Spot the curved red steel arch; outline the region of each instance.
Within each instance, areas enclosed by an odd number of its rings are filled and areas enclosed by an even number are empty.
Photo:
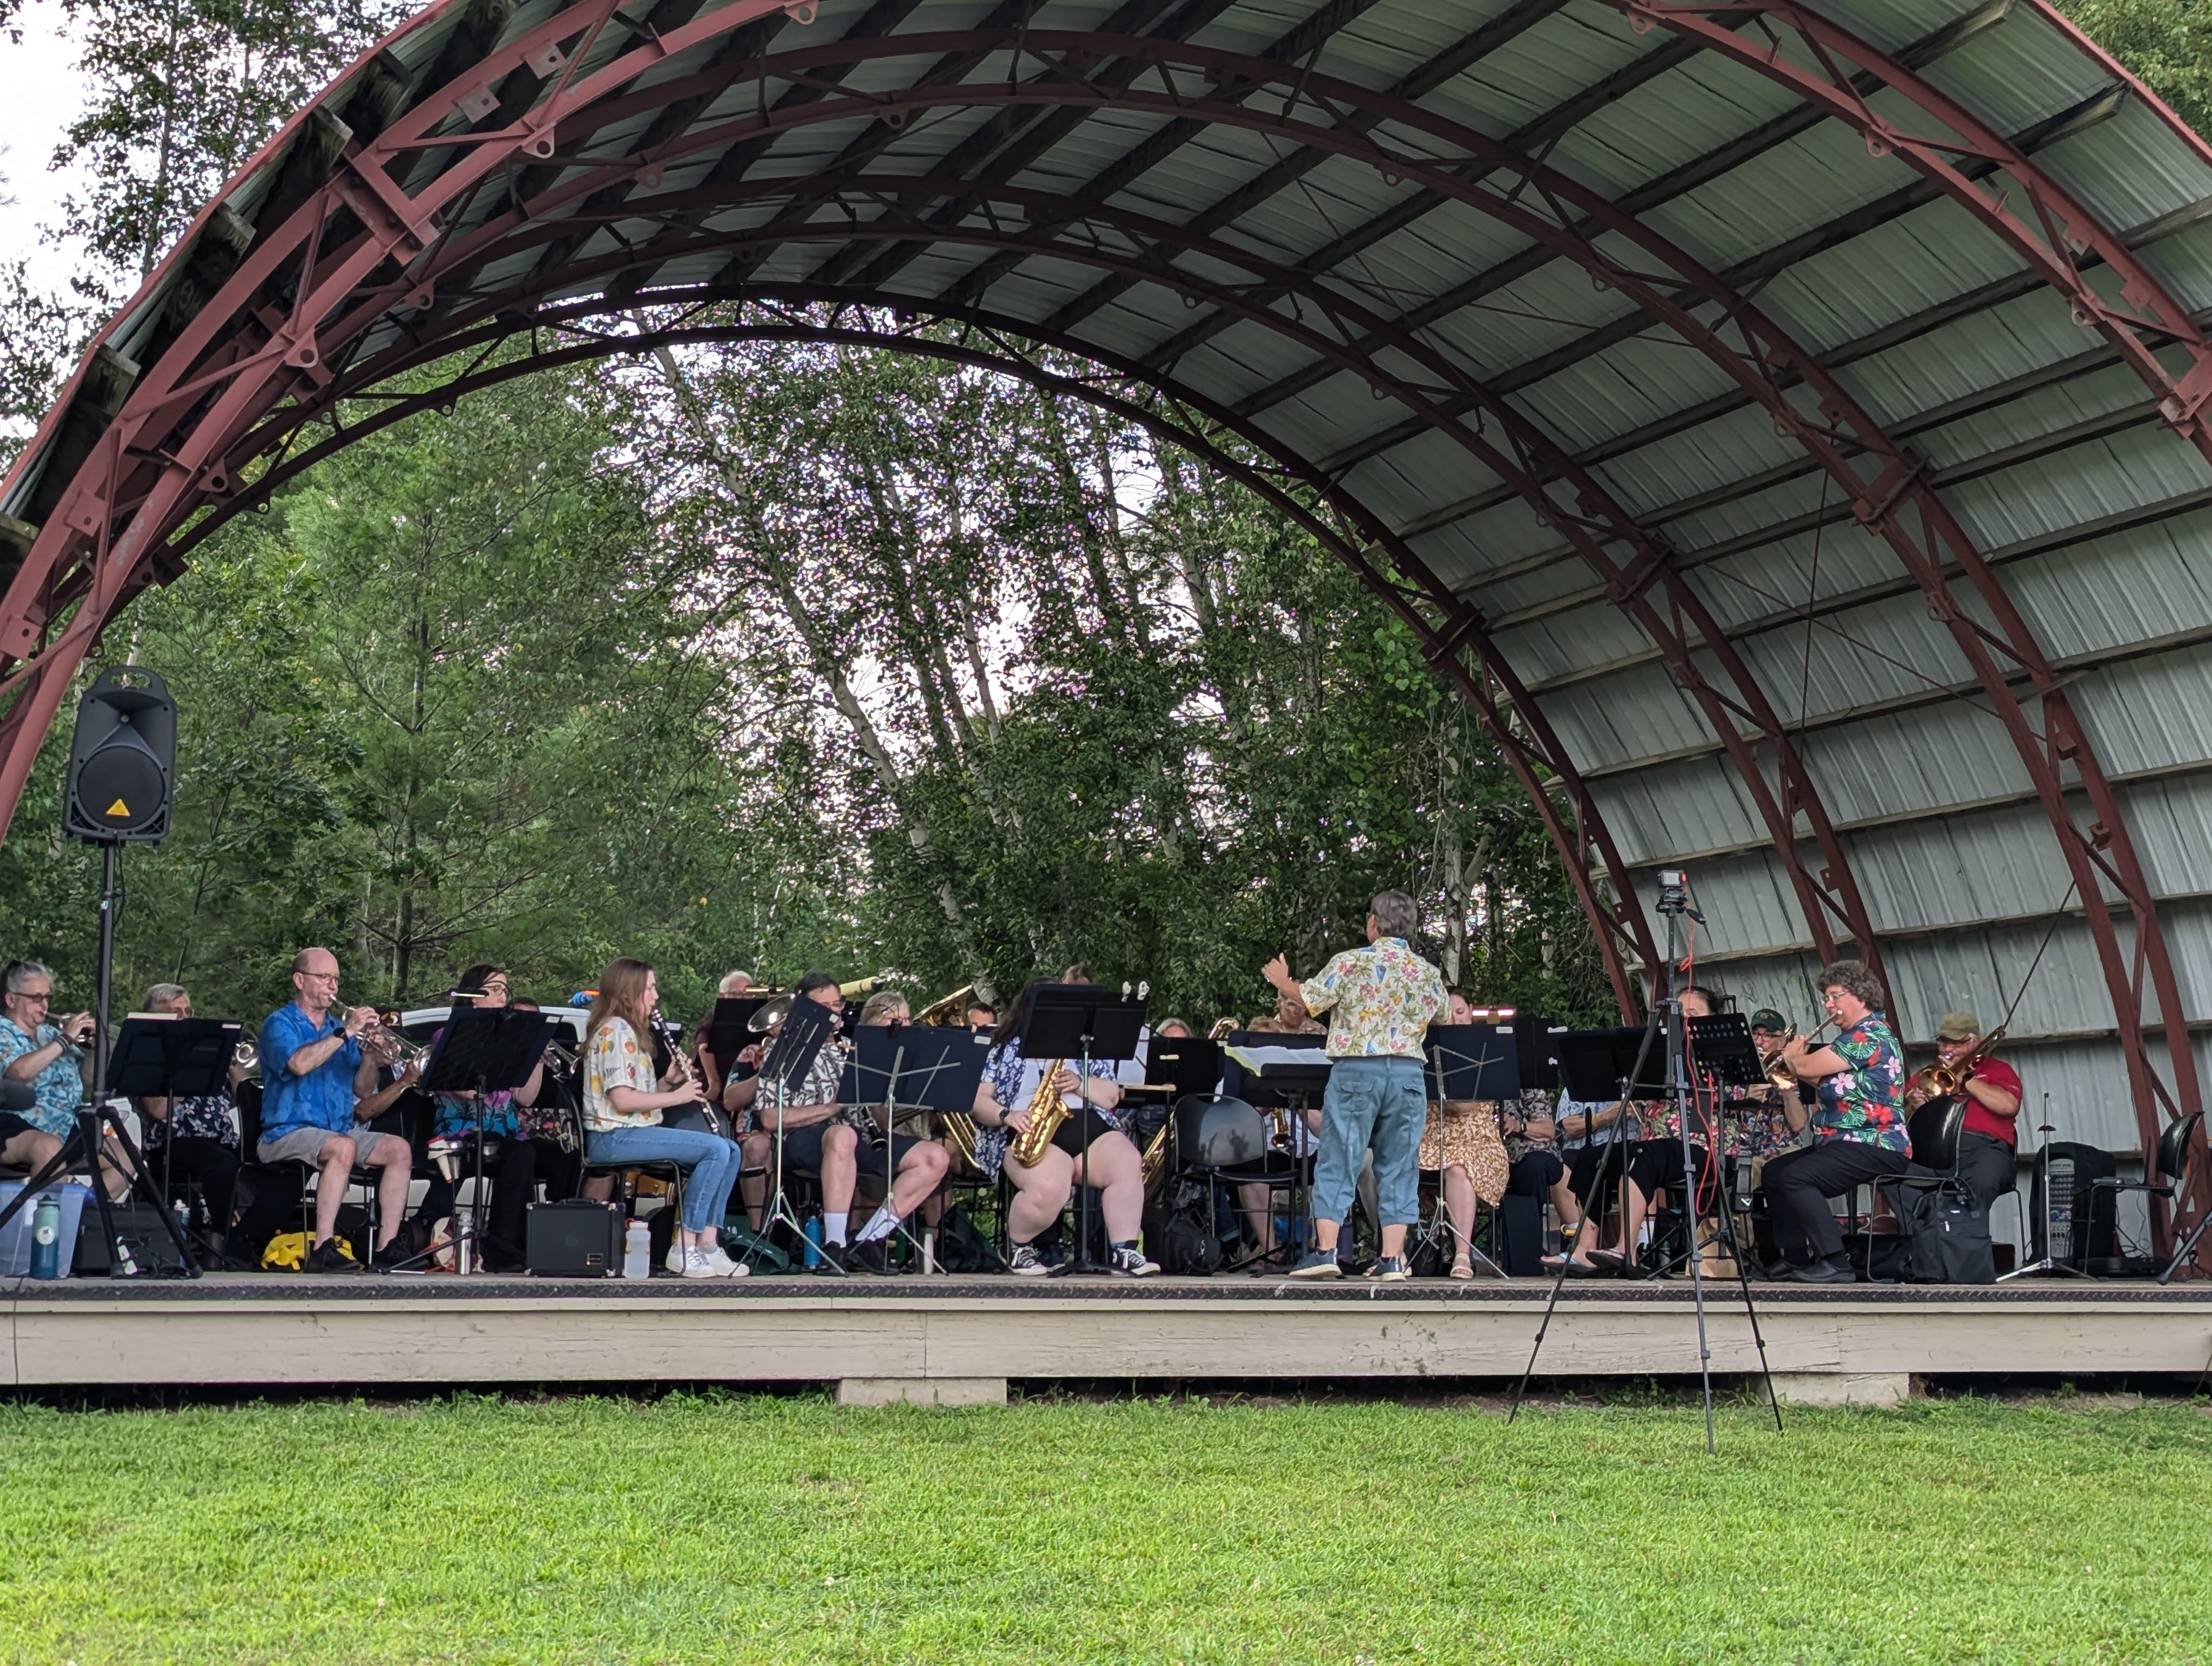
[[[886,58],[1007,49],[1047,67],[1033,80],[859,94],[836,88],[815,102],[680,134],[647,153],[590,158],[562,152],[617,113],[684,95],[686,81],[624,91],[651,63],[781,9],[767,0],[742,0],[580,74],[584,46],[612,23],[616,0],[580,0],[465,71],[451,86],[461,103],[527,62],[554,64],[552,90],[517,119],[481,132],[434,134],[455,101],[434,93],[349,155],[281,228],[263,239],[137,384],[42,527],[0,607],[0,648],[25,662],[3,687],[17,696],[0,728],[0,815],[9,813],[70,669],[136,588],[169,572],[168,539],[191,513],[228,492],[244,459],[237,449],[287,401],[315,412],[354,341],[387,314],[453,327],[436,317],[440,287],[530,239],[532,218],[628,177],[652,185],[678,156],[866,110],[885,118],[959,105],[1113,105],[1284,134],[1424,185],[1511,227],[1622,293],[1721,367],[1833,478],[1925,593],[2004,720],[2086,898],[2115,888],[2136,915],[2134,969],[2101,908],[2089,909],[2145,1133],[2200,1098],[2180,999],[2152,897],[2112,794],[2037,642],[1912,459],[1776,323],[1663,238],[1541,162],[1414,106],[1296,65],[1156,39],[980,29],[823,45],[757,58],[761,81]],[[1660,22],[1775,77],[1910,161],[2008,239],[2043,281],[2063,290],[2163,400],[2169,422],[2212,455],[2212,438],[2195,415],[2211,381],[2204,344],[2179,308],[2076,204],[1912,74],[1798,6],[1612,0],[1636,19]],[[1556,523],[1675,666],[1735,759],[1796,882],[1816,944],[1832,945],[1826,915],[1837,912],[1865,952],[1878,952],[1841,848],[1778,720],[1655,541],[1502,398],[1481,405],[1507,435],[1504,448],[1468,432],[1417,385],[1363,364],[1359,372],[1477,455]],[[1841,69],[1818,75],[1711,21],[1714,13],[1753,14],[1798,34],[1813,59],[1870,70],[1946,127],[1951,137],[1906,132],[1876,118]],[[450,241],[437,221],[511,165],[544,164],[561,157],[558,184]],[[1947,150],[1993,158],[2025,182],[2049,237],[2042,240],[1944,161]],[[1644,599],[1656,583],[1737,684],[1733,704],[1696,673],[1689,638]],[[1056,220],[994,234],[1001,247],[1078,251],[1055,240],[1065,226],[1114,217],[1088,204]],[[1146,66],[1166,90],[1103,89],[1070,70],[1106,57]],[[2128,313],[2094,299],[2069,242],[2126,275]],[[1436,350],[1404,339],[1398,350],[1464,398],[1487,392]],[[1381,323],[1338,292],[1301,279],[1304,298],[1372,336]],[[2172,1091],[2150,1066],[2140,1029],[2147,995],[2166,1028]],[[1784,789],[1777,801],[1735,725],[1741,714],[1774,747]],[[1007,201],[1016,193],[998,184],[930,179],[933,202]],[[1830,867],[1814,883],[1794,848],[1793,812],[1808,812]],[[1994,633],[1964,615],[1948,590],[1954,564],[1993,614]],[[1164,258],[1123,261],[1148,280],[1189,290],[1198,281]],[[2175,380],[2143,344],[2149,331],[2186,349],[2195,368]],[[2073,763],[2096,819],[2083,828],[2066,805],[2061,762]],[[297,264],[293,304],[252,315],[250,302]],[[411,195],[403,183],[410,160],[433,149],[450,160]],[[901,238],[945,241],[974,234],[938,221],[898,227]],[[1473,641],[1480,619],[1457,598],[1444,641]],[[2008,678],[2025,673],[2042,704],[2039,727],[2009,694]],[[1415,134],[1442,154],[1424,155],[1376,137],[1382,124]],[[1151,228],[1152,246],[1198,246],[1180,228]],[[1282,110],[1254,110],[1247,101],[1262,87],[1286,91]],[[1484,192],[1480,180],[1502,170],[1518,181],[1510,197]],[[885,197],[893,182],[847,175],[841,185]],[[1800,410],[1784,389],[1789,380],[1811,392],[1818,410]],[[354,234],[325,250],[324,232],[349,222]],[[74,603],[75,615],[41,648],[49,623]],[[1310,350],[1336,350],[1297,319]],[[573,222],[539,222],[535,235],[564,235]],[[1635,551],[1625,565],[1604,553],[1612,540]],[[1717,305],[1723,324],[1706,325],[1694,309]],[[1872,482],[1852,465],[1854,454],[1875,459]],[[1570,505],[1550,496],[1554,480],[1575,489]],[[739,79],[728,67],[693,79]],[[1202,94],[1172,76],[1202,76]]]

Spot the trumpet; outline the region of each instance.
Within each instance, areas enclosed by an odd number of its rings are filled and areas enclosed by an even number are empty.
[[[1802,1085],[1801,1079],[1783,1061],[1783,1052],[1798,1036],[1796,1026],[1793,1024],[1788,1027],[1771,1049],[1762,1057],[1771,1085],[1785,1091],[1796,1091]],[[1809,1050],[1819,1040],[1823,1033],[1838,1021],[1831,1018],[1825,1019],[1803,1038]]]
[[[233,1068],[249,1073],[258,1067],[258,1045],[253,1040],[242,1039],[234,1047]]]

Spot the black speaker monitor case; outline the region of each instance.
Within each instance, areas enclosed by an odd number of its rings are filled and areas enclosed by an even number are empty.
[[[79,704],[65,782],[64,830],[82,840],[100,843],[159,842],[167,832],[174,769],[177,714],[162,678],[138,667],[126,666],[104,670],[87,690]]]

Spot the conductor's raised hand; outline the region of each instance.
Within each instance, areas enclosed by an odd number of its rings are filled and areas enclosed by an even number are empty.
[[[1285,955],[1279,954],[1268,962],[1262,970],[1262,975],[1270,984],[1280,989],[1291,983]]]

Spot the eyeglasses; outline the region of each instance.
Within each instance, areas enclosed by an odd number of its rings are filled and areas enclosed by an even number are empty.
[[[50,1003],[52,997],[50,992],[15,992],[14,998],[28,1003],[45,1004]]]
[[[335,971],[328,973],[315,971],[307,971],[297,975],[311,981],[325,982],[335,984],[340,981],[340,974]]]

